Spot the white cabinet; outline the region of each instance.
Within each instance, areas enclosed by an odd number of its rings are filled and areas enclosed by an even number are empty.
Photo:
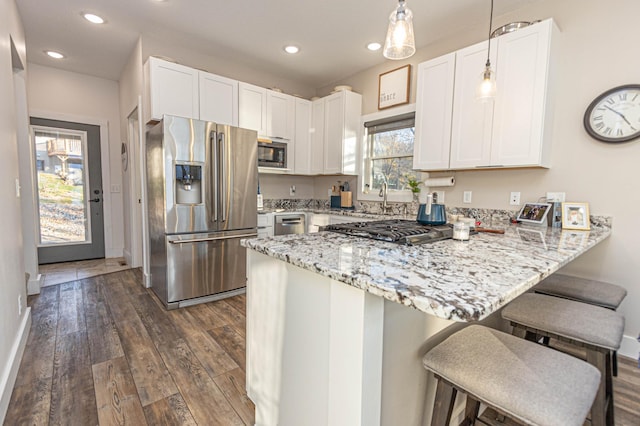
[[[145,83],[145,104],[144,111],[146,123],[160,120],[164,114],[204,120],[238,126],[238,81],[153,57],[150,57],[144,65]]]
[[[508,167],[517,166],[550,166],[550,144],[552,125],[552,112],[549,86],[550,80],[549,69],[552,63],[551,41],[554,33],[558,31],[553,21],[549,19],[539,23],[499,38],[497,75],[498,91],[496,95],[492,141],[491,164]]]
[[[258,132],[258,136],[267,136],[267,117],[266,113],[267,103],[267,89],[243,82],[239,82],[238,90],[239,92],[239,127],[255,130]]]
[[[319,228],[323,226],[329,225],[330,221],[330,215],[326,214],[307,213],[307,218],[308,226],[307,233],[314,233],[319,232]]]
[[[325,106],[324,99],[319,99],[312,102],[312,127],[311,131],[310,168],[311,174],[322,174],[324,171],[324,154],[325,136],[324,138]]]
[[[291,141],[294,135],[295,119],[295,99],[293,96],[277,92],[270,90],[266,90],[266,114],[267,131],[266,136],[273,138],[283,139]]]
[[[159,59],[151,56],[144,65],[145,77],[145,89],[146,89],[144,114],[146,124],[150,121],[159,121],[164,114],[174,115],[191,118],[199,118],[199,81],[198,70],[189,67]]]
[[[423,170],[430,170],[447,169],[449,165],[449,160],[454,82],[455,60],[455,53],[451,53],[422,63],[418,65],[418,78],[416,98],[414,159],[414,169]]]
[[[274,236],[273,227],[273,222],[274,220],[273,213],[258,213],[257,220],[257,230],[258,238],[263,237],[270,236]]]
[[[324,127],[324,174],[355,174],[357,162],[357,146],[360,127],[360,122],[362,98],[360,94],[348,91],[341,91],[324,98],[324,116],[325,120]]]
[[[416,142],[414,146],[414,169],[425,170],[463,169],[498,167],[549,167],[552,122],[550,76],[551,41],[557,28],[552,20],[547,20],[492,40],[492,64],[496,73],[497,95],[493,103],[480,103],[475,100],[475,91],[486,61],[487,41],[423,63],[418,66],[418,80],[416,110]]]
[[[453,105],[450,158],[450,169],[484,166],[489,166],[491,162],[491,137],[494,102],[480,102],[475,99],[477,88],[487,60],[487,49],[488,43],[485,41],[456,52],[455,65],[455,89],[453,99]],[[492,39],[491,63],[496,64],[496,39]]]
[[[238,81],[199,70],[199,119],[227,125],[238,126]]]
[[[312,113],[312,102],[304,99],[295,98],[295,125],[294,142],[289,145],[289,156],[292,148],[295,160],[294,165],[294,173],[300,175],[306,175],[311,174],[311,157]]]

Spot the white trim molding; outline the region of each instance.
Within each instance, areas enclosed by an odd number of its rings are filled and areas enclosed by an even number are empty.
[[[21,362],[28,338],[32,320],[31,313],[31,307],[26,307],[19,329],[9,354],[8,361],[4,368],[0,377],[0,390],[1,394],[0,401],[0,423],[3,423],[5,418],[11,397]]]

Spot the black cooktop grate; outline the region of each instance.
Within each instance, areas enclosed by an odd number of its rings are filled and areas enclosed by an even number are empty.
[[[377,240],[412,245],[436,241],[451,238],[453,233],[451,225],[446,225],[434,226],[424,225],[412,220],[391,219],[377,221],[344,223],[325,226],[321,230],[328,231]]]

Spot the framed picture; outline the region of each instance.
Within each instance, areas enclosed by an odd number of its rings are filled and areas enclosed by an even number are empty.
[[[565,229],[586,230],[590,230],[590,220],[589,207],[588,203],[582,203],[562,202],[562,228]]]
[[[379,75],[379,92],[378,109],[381,110],[392,107],[409,103],[410,83],[410,77],[411,65],[409,64],[404,66]]]
[[[518,221],[526,223],[542,225],[547,225],[546,219],[551,207],[551,203],[525,203],[516,218]]]

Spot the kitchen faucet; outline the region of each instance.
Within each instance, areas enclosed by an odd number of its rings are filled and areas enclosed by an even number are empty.
[[[388,204],[387,197],[388,189],[388,185],[386,180],[383,181],[378,197],[383,197],[382,208],[382,213],[385,214],[392,209]]]

